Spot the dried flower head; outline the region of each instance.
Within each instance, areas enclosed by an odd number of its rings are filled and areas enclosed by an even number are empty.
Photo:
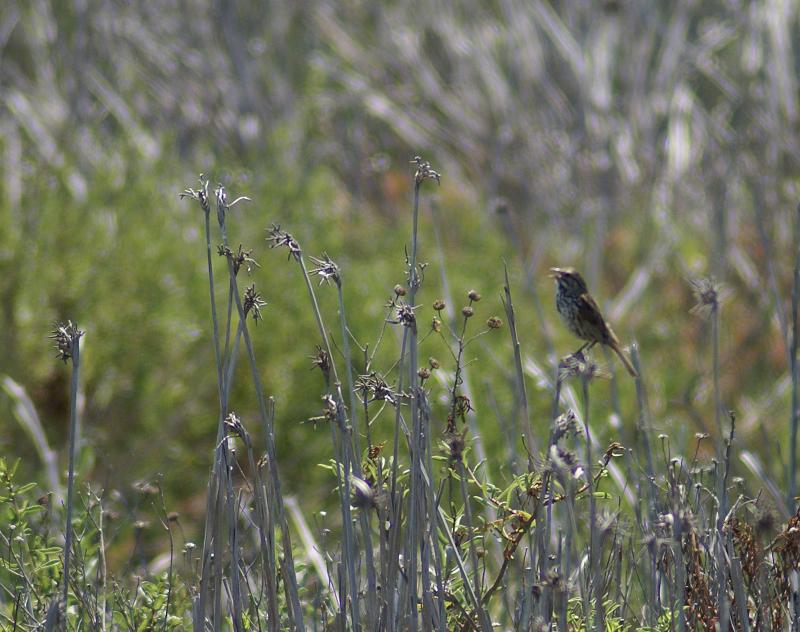
[[[355,382],[355,386],[361,393],[362,403],[370,403],[374,401],[385,401],[395,406],[400,396],[378,373],[373,372],[368,375],[362,375],[358,376]]]
[[[466,414],[475,410],[472,405],[469,397],[463,394],[456,396],[453,406],[453,410],[456,417],[460,418],[466,424]]]
[[[416,319],[414,311],[415,308],[405,303],[400,303],[396,305],[396,314],[394,319],[389,319],[387,322],[394,324],[400,324],[406,327],[416,328]]]
[[[431,165],[428,161],[424,161],[420,156],[415,156],[410,162],[411,164],[416,165],[415,181],[418,185],[427,179],[435,180],[440,185],[440,174],[432,169]]]
[[[314,356],[310,356],[312,363],[312,368],[318,368],[327,376],[330,372],[330,358],[328,352],[321,345],[316,345],[316,353]]]
[[[473,289],[468,292],[468,297],[470,301],[477,302],[481,300],[482,296],[475,290]]]
[[[428,361],[429,367],[433,370],[437,369],[440,367],[440,363],[436,358],[432,357],[430,357]]]
[[[341,286],[341,277],[338,265],[331,259],[327,253],[323,253],[321,258],[309,257],[315,267],[310,270],[310,274],[317,274],[320,278],[320,285],[326,282],[333,281],[337,286]]]
[[[209,180],[204,178],[202,172],[199,176],[200,188],[197,190],[190,188],[185,189],[179,196],[181,199],[188,198],[198,201],[202,209],[206,215],[210,214],[210,206],[208,194]]]
[[[571,409],[568,410],[557,417],[554,423],[553,436],[553,442],[555,443],[566,436],[570,435],[574,436],[577,435],[580,430],[575,412]]]
[[[562,359],[559,365],[559,376],[561,380],[573,377],[579,377],[589,380],[596,378],[608,378],[609,374],[589,357],[585,355],[581,350]]]
[[[464,306],[461,311],[462,315],[466,318],[471,318],[474,314],[474,309],[470,306]]]
[[[442,327],[442,323],[440,319],[434,317],[431,322],[431,327],[432,331],[436,332],[440,332]]]
[[[225,427],[235,436],[243,437],[246,432],[242,423],[239,417],[234,413],[236,412],[231,412],[225,417],[224,422]]]
[[[273,224],[268,231],[267,241],[270,242],[270,248],[273,248],[285,246],[289,252],[289,258],[293,257],[299,261],[302,253],[299,243],[287,232],[281,230],[279,224]]]
[[[69,359],[73,358],[76,346],[79,345],[80,338],[85,334],[80,330],[69,320],[65,322],[55,322],[50,338],[55,340],[55,347],[57,351],[57,357],[66,363]]]
[[[261,295],[255,290],[255,284],[253,284],[247,288],[246,287],[243,303],[243,308],[246,317],[251,311],[253,315],[253,319],[256,323],[262,319],[261,310],[262,307],[266,306],[266,302],[262,300]]]
[[[445,302],[441,299],[438,299],[433,302],[433,309],[438,312],[444,310],[446,306]]]
[[[331,423],[336,421],[339,407],[333,396],[329,394],[322,395],[323,407],[323,414],[321,415],[309,418],[306,423],[311,423],[315,425],[319,422]]]
[[[241,201],[250,201],[250,198],[242,196],[229,203],[227,199],[227,192],[224,186],[218,184],[215,190],[215,195],[217,203],[217,213],[220,226],[224,225],[227,212],[234,206]]]
[[[323,405],[324,409],[324,413],[329,421],[335,421],[337,417],[339,410],[339,405],[331,394],[326,394],[322,396]]]
[[[431,373],[429,368],[425,367],[421,367],[418,371],[418,375],[421,380],[426,380],[430,377]]]
[[[689,280],[696,302],[690,313],[706,318],[713,312],[717,310],[723,300],[727,297],[729,292],[725,286],[713,277],[706,277],[702,278]]]
[[[237,276],[240,269],[244,266],[248,274],[251,274],[253,267],[261,267],[252,256],[252,250],[244,251],[241,243],[235,253],[229,247],[222,245],[218,245],[218,255],[227,257],[233,267],[234,275]]]
[[[412,268],[410,256],[406,248],[405,256],[406,268],[407,288],[416,289],[420,288],[423,283],[425,276],[425,272],[428,266],[428,263],[422,262],[418,263]]]
[[[566,471],[570,472],[574,474],[578,467],[579,462],[577,456],[572,452],[560,446],[553,444],[550,448],[550,460],[557,470]]]
[[[376,444],[371,444],[368,449],[368,459],[375,461],[380,455],[382,451],[386,444],[386,442],[384,441]]]
[[[406,288],[399,284],[398,284],[394,286],[393,290],[396,296],[401,297],[406,296],[407,292]]]

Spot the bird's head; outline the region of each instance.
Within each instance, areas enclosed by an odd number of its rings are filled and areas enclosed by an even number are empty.
[[[565,268],[550,268],[550,276],[555,279],[561,290],[572,293],[581,294],[588,293],[587,285],[581,275],[573,268],[569,267]]]

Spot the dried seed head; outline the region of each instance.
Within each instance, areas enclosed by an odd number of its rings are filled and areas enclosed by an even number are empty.
[[[50,337],[55,341],[55,347],[57,351],[57,357],[66,363],[69,359],[73,358],[75,348],[79,343],[80,338],[84,335],[83,331],[79,330],[75,324],[68,320],[66,323],[60,322],[56,322]]]
[[[438,185],[440,183],[440,174],[432,169],[430,164],[428,161],[424,161],[420,156],[415,156],[410,162],[416,166],[415,181],[418,185],[427,179],[436,180]]]
[[[241,196],[232,202],[228,203],[227,192],[223,185],[217,185],[215,191],[215,195],[217,202],[217,209],[218,223],[222,226],[224,225],[227,212],[235,205],[241,201],[250,201],[249,197]]]
[[[204,178],[203,174],[199,175],[200,188],[196,190],[188,188],[181,193],[179,197],[182,199],[187,198],[197,200],[205,214],[210,214],[210,206],[208,192],[209,180]]]
[[[713,277],[704,277],[706,278],[694,279],[689,281],[692,287],[696,302],[695,306],[690,311],[690,313],[706,318],[713,312],[717,311],[721,303],[728,294],[727,288]]]
[[[433,370],[437,369],[441,366],[440,365],[439,361],[435,358],[434,357],[430,357],[428,362],[431,369]]]
[[[249,442],[249,438],[241,420],[233,411],[224,419],[224,425],[233,436],[237,436],[244,440],[246,446]]]
[[[503,322],[499,317],[493,316],[487,320],[486,324],[489,329],[498,329],[502,327]]]
[[[399,284],[398,284],[394,286],[394,292],[396,296],[401,297],[406,296],[407,292],[406,288]]]
[[[299,261],[302,253],[299,243],[287,232],[281,230],[279,224],[273,224],[268,231],[267,241],[270,242],[270,248],[285,247],[289,250],[289,258],[293,257]]]
[[[254,267],[260,267],[256,260],[252,256],[252,250],[244,251],[241,243],[235,253],[229,247],[222,245],[218,245],[218,255],[227,257],[233,267],[234,276],[238,276],[238,273],[243,265],[249,275]]]
[[[553,435],[553,443],[557,442],[562,438],[568,435],[575,435],[580,431],[578,423],[577,417],[572,409],[568,409],[555,420]]]
[[[442,323],[441,322],[438,318],[433,318],[431,324],[431,329],[435,332],[440,332]]]
[[[466,318],[471,318],[474,314],[474,309],[470,306],[464,306],[461,311],[462,315]]]
[[[418,375],[420,379],[424,381],[425,380],[429,378],[431,374],[430,370],[426,367],[421,367],[418,371]]]
[[[256,291],[255,284],[253,284],[247,288],[246,287],[243,303],[243,309],[246,317],[251,311],[253,315],[253,319],[256,323],[262,319],[261,308],[266,307],[266,302],[262,300],[261,295]]]
[[[368,458],[373,461],[377,459],[384,447],[386,442],[385,441],[377,444],[373,444],[369,446],[368,453]]]
[[[312,368],[318,368],[327,376],[330,374],[330,358],[328,352],[319,345],[316,345],[316,353],[314,356],[310,356],[312,363]]]
[[[367,375],[358,376],[355,383],[356,387],[362,394],[362,403],[369,403],[373,401],[386,401],[395,406],[400,396],[400,395],[392,389],[390,385],[380,376],[374,372]],[[369,393],[371,397],[366,397]]]
[[[557,469],[567,471],[574,472],[578,464],[577,456],[572,452],[557,445],[552,445],[550,449],[550,459],[551,461]]]
[[[406,327],[416,328],[416,318],[414,312],[415,308],[405,303],[401,303],[396,306],[396,318],[388,321],[393,324],[400,324]]]
[[[433,309],[438,312],[444,310],[446,306],[446,305],[443,299],[438,299],[433,302]]]
[[[595,377],[604,378],[609,377],[608,373],[590,358],[584,355],[583,352],[578,352],[562,359],[559,365],[560,373],[560,379],[566,379],[570,377],[580,377],[587,380],[595,379]]]
[[[217,212],[218,222],[220,226],[224,226],[226,214],[228,209],[227,200],[227,193],[223,186],[218,185],[215,190],[215,195],[217,202]]]
[[[331,394],[326,394],[322,396],[323,406],[323,411],[322,415],[312,417],[307,419],[304,423],[311,423],[316,427],[316,423],[331,423],[336,422],[339,410],[339,406],[334,398]]]
[[[468,292],[468,297],[470,301],[476,302],[480,301],[482,297],[481,296],[477,291],[473,289]]]
[[[470,412],[474,411],[469,397],[465,395],[458,395],[455,399],[454,405],[454,409],[456,416],[461,418],[465,422],[465,416]]]
[[[324,413],[328,421],[335,421],[339,410],[339,406],[333,396],[329,394],[325,394],[322,398],[324,406]]]
[[[341,277],[338,265],[329,257],[327,253],[323,253],[321,258],[310,257],[311,260],[315,267],[310,270],[310,274],[315,274],[320,276],[320,285],[325,282],[334,281],[338,287],[341,285]]]

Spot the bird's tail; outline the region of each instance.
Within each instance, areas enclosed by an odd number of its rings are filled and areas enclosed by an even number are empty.
[[[638,374],[630,361],[621,349],[618,344],[613,344],[615,345],[610,345],[612,349],[617,355],[629,373],[632,377],[637,378]]]

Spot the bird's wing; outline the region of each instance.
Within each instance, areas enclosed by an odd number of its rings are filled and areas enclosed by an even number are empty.
[[[598,334],[599,342],[606,344],[619,344],[616,336],[608,325],[603,317],[599,307],[596,302],[590,294],[585,293],[580,296],[580,315],[586,323],[590,323]]]

